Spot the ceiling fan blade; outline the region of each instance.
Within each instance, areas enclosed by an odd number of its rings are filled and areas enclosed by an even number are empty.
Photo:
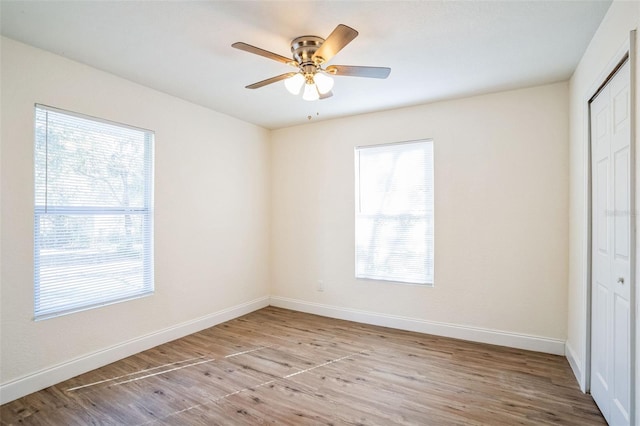
[[[256,89],[279,81],[284,80],[293,76],[297,74],[298,73],[292,72],[291,73],[287,73],[283,74],[267,79],[261,81],[250,85],[246,86],[247,89]]]
[[[234,48],[258,55],[283,63],[287,64],[296,65],[294,61],[290,58],[285,57],[269,51],[253,46],[243,42],[238,42],[231,44]]]
[[[320,94],[319,92],[319,98],[320,100],[329,98],[333,96],[333,92],[331,91],[328,92],[324,94]]]
[[[313,58],[315,60],[319,60],[320,63],[327,62],[349,43],[358,36],[358,32],[354,29],[340,23],[326,39],[318,50],[314,53]]]
[[[385,67],[354,66],[340,65],[331,65],[326,68],[327,72],[332,75],[345,76],[349,76],[373,78],[377,78],[384,79],[388,77],[392,69]]]

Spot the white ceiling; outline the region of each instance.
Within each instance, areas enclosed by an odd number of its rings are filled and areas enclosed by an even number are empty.
[[[312,115],[314,121],[502,90],[566,80],[570,77],[610,4],[610,0],[600,1],[279,1],[0,1],[1,33],[6,36],[78,61],[243,120],[272,129],[303,123]],[[392,67],[391,76],[385,80],[335,76],[334,97],[310,103],[288,93],[281,82],[255,90],[244,89],[246,85],[292,70],[287,65],[231,48],[232,42],[241,41],[290,57],[290,40],[301,35],[317,35],[325,38],[340,23],[353,27],[361,34],[327,64],[378,66]]]

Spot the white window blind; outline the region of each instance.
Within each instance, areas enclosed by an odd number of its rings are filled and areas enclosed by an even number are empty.
[[[357,147],[355,151],[356,199],[356,277],[372,279],[421,284],[433,284],[434,266],[434,203],[433,142],[429,140],[393,144]]]
[[[153,266],[153,132],[93,118],[36,104],[35,113],[35,228],[34,233],[35,269],[34,308],[35,318],[40,319],[152,294],[154,289]]]

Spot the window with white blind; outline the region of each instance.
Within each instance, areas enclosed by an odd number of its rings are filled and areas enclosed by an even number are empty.
[[[355,151],[356,213],[355,223],[356,239],[356,277],[361,278],[399,282],[432,285],[434,281],[434,196],[433,143],[430,139],[400,143],[357,147]]]
[[[34,311],[36,320],[144,296],[154,292],[153,263],[153,156],[154,134],[150,131],[94,118],[41,105],[35,105],[35,173],[34,246],[35,264]]]

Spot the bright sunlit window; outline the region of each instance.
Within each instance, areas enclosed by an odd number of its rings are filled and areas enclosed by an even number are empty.
[[[34,249],[35,261],[34,312],[37,320],[152,294],[154,288],[153,267],[153,132],[36,104],[35,113],[35,210]]]
[[[356,277],[361,278],[419,284],[434,284],[434,202],[433,143],[430,139],[411,142],[357,147],[355,151],[356,205],[355,227],[356,231]]]

